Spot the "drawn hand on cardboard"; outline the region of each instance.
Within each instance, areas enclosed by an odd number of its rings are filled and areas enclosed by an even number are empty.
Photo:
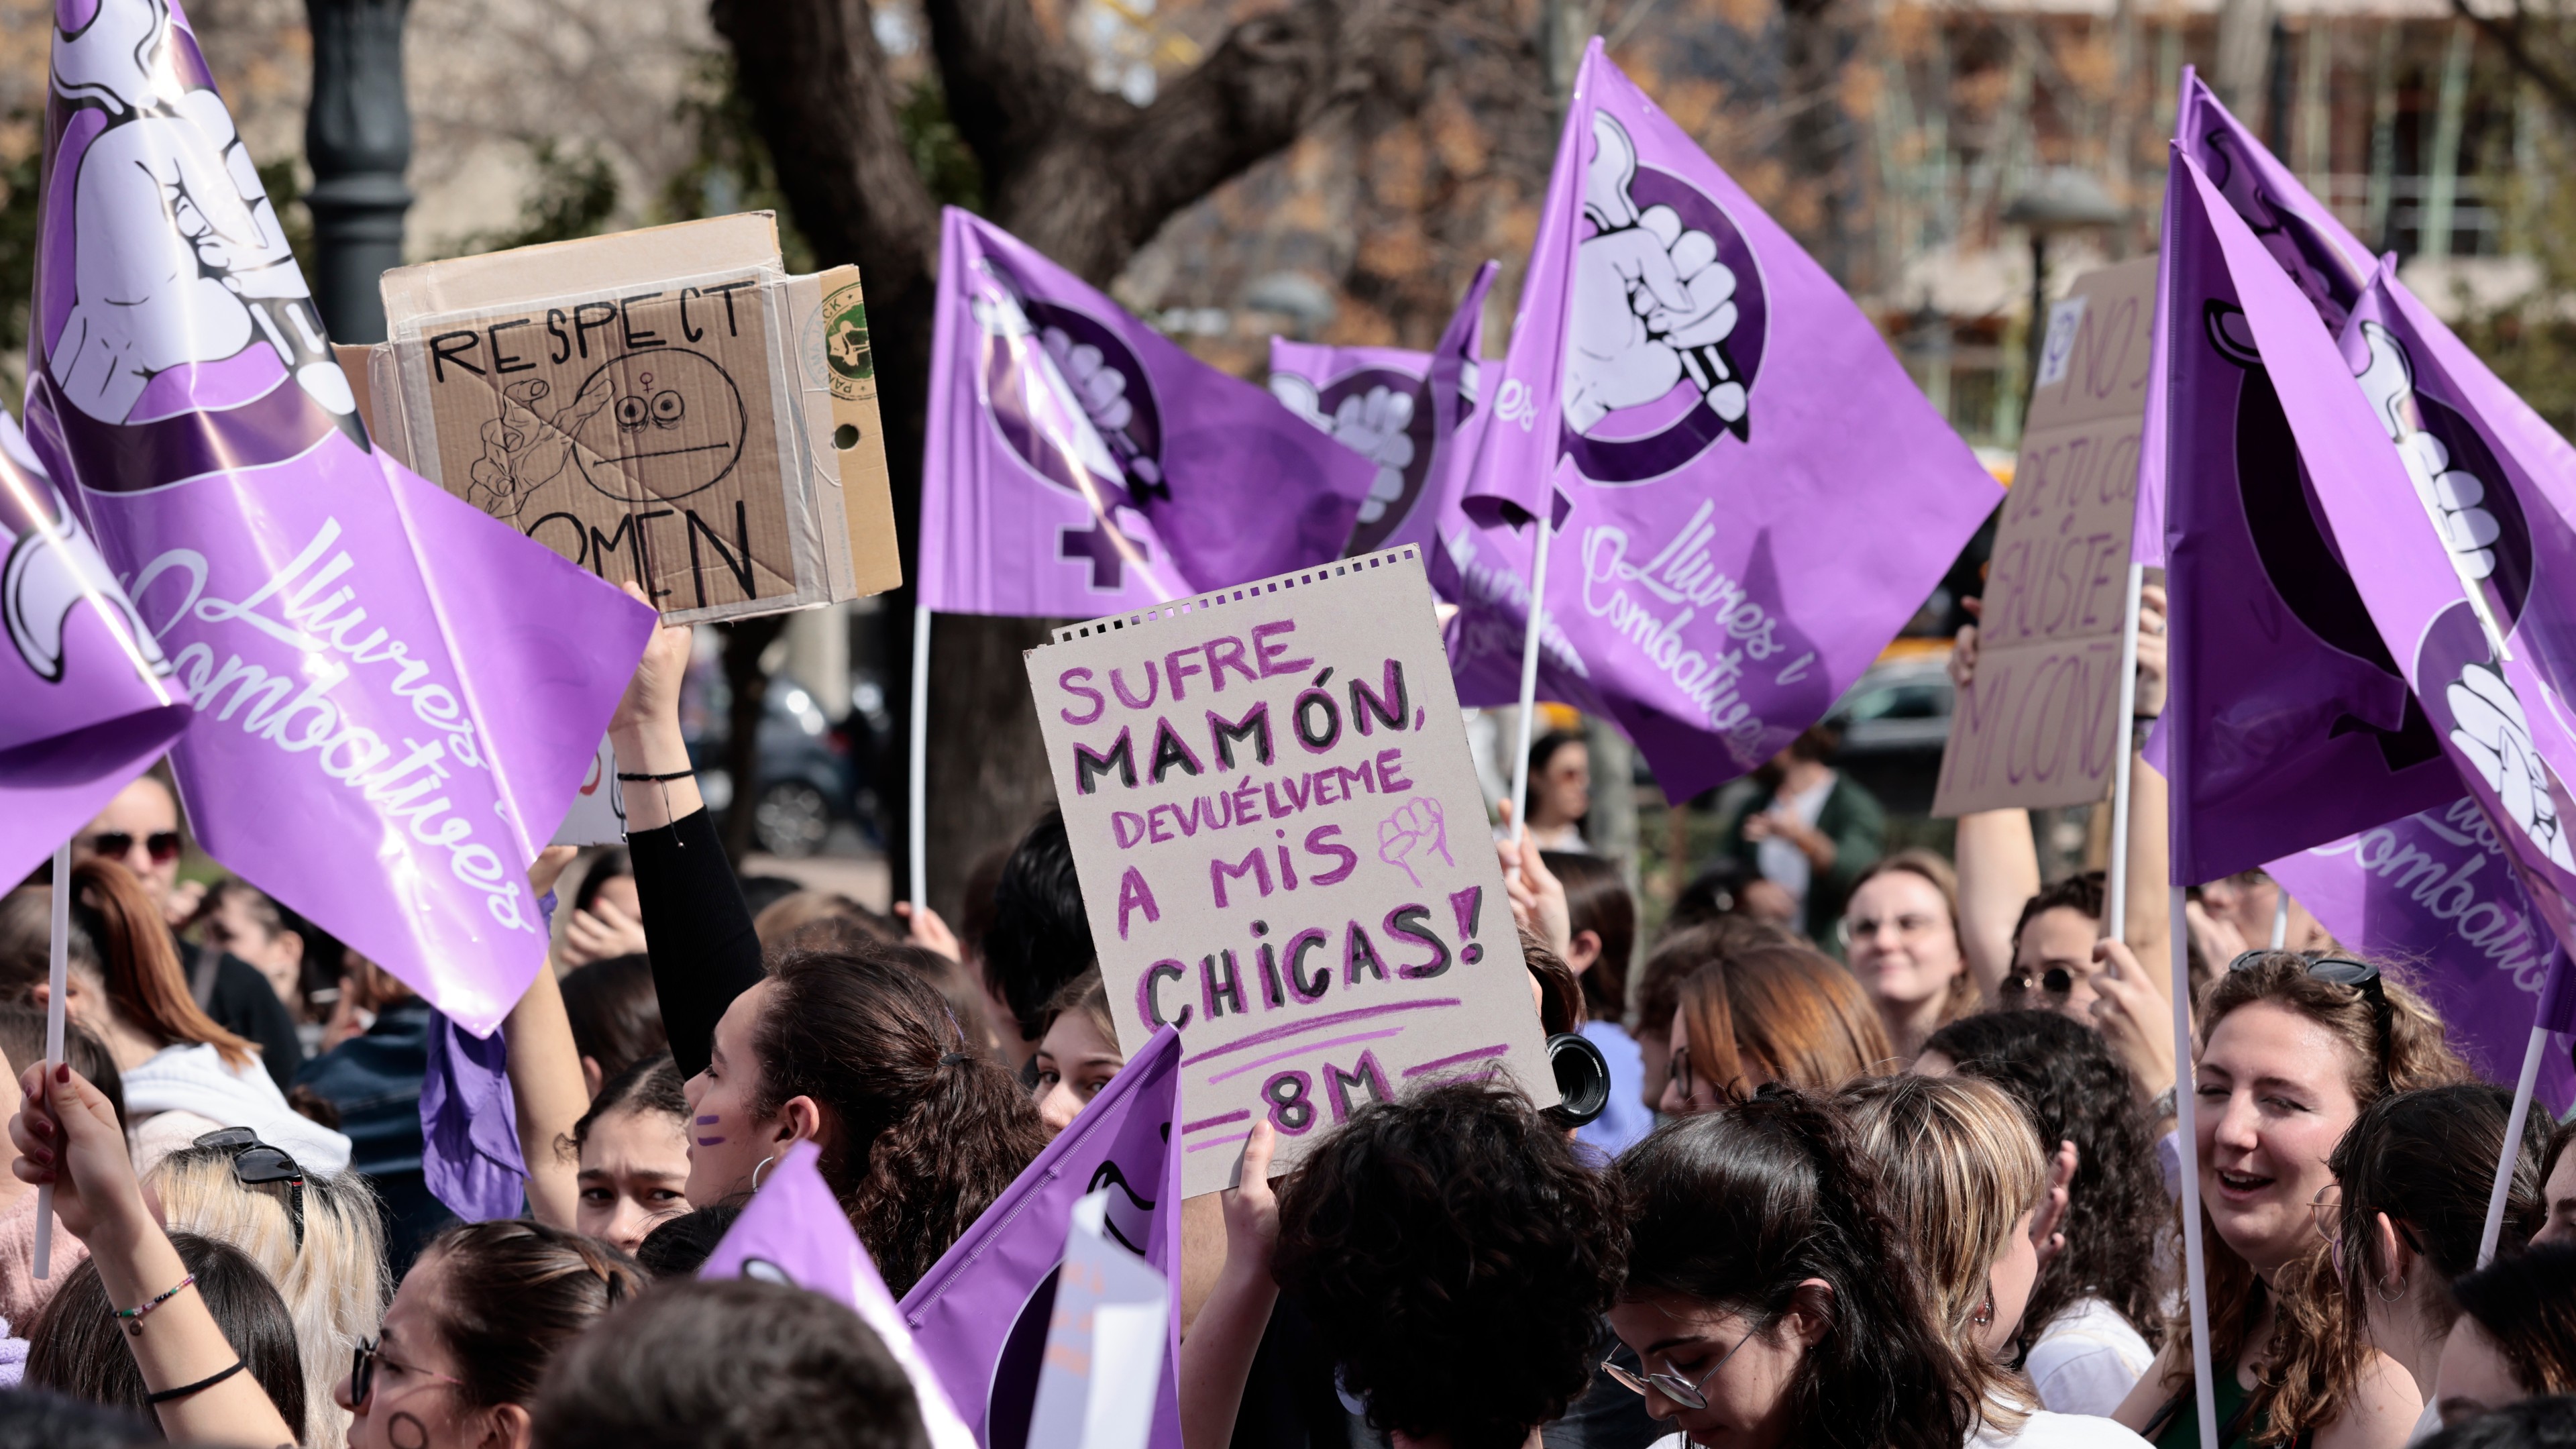
[[[616,391],[605,367],[588,378],[580,392],[562,408],[547,414],[537,411],[552,389],[545,379],[525,379],[502,386],[500,415],[481,425],[484,456],[472,463],[468,499],[496,518],[515,519],[532,495],[560,475],[572,452],[575,434],[610,403]]]
[[[1737,324],[1735,272],[1719,260],[1717,241],[1705,231],[1685,228],[1676,210],[1663,204],[1640,209],[1630,192],[1638,166],[1634,143],[1614,117],[1596,113],[1593,124],[1595,151],[1587,171],[1583,211],[1597,231],[1577,249],[1572,287],[1563,407],[1569,426],[1586,433],[1609,412],[1662,399],[1687,375],[1719,418],[1733,424],[1744,417],[1747,392],[1719,348]]]
[[[1428,866],[1428,857],[1436,855],[1444,865],[1455,866],[1446,842],[1444,815],[1437,800],[1429,796],[1419,796],[1400,805],[1379,827],[1379,859],[1403,870],[1418,889],[1423,884],[1412,862],[1421,859]]]
[[[2576,861],[2551,788],[2552,776],[2533,744],[2524,705],[2499,671],[2487,665],[2471,663],[2446,690],[2446,699],[2456,722],[2450,738],[2497,796],[2515,823],[2540,851],[2562,869],[2576,871]]]

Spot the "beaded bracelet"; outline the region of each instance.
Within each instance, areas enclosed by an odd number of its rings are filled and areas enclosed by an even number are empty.
[[[162,1305],[195,1284],[197,1279],[190,1273],[177,1284],[135,1308],[114,1310],[113,1317],[127,1322],[129,1333],[135,1337],[141,1334],[141,1320]]]

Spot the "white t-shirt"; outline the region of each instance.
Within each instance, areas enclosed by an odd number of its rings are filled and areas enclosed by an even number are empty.
[[[1756,856],[1759,873],[1791,895],[1803,909],[1811,883],[1812,867],[1808,857],[1793,842],[1775,834],[1757,843]],[[1797,794],[1775,798],[1773,809],[1790,815],[1805,825],[1813,828],[1838,778],[1830,772],[1820,782]]]
[[[2007,1434],[1981,1421],[1966,1441],[1970,1449],[2148,1449],[2147,1440],[2109,1418],[2044,1410],[2030,1414],[2017,1433]]]
[[[2061,1414],[2110,1416],[2150,1366],[2155,1355],[2143,1336],[2108,1302],[2095,1296],[2077,1300],[2050,1322],[2029,1348],[2024,1365],[2045,1409]]]

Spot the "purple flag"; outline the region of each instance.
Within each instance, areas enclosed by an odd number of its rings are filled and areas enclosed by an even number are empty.
[[[976,1439],[965,1429],[937,1375],[926,1362],[869,1255],[818,1169],[819,1151],[810,1141],[797,1141],[698,1270],[698,1278],[747,1278],[788,1284],[832,1297],[860,1315],[879,1335],[912,1384],[933,1449],[975,1449]]]
[[[168,680],[171,665],[114,578],[79,518],[68,510],[11,419],[0,413],[0,614],[9,647],[0,651],[0,889],[19,880],[95,814],[184,730],[191,713]]]
[[[2243,220],[2331,331],[2341,329],[2373,266],[2371,255],[2217,99],[2188,65],[2181,72],[2173,145],[2200,165],[2232,210]],[[2132,558],[2153,567],[2165,564],[2165,492],[2169,370],[2164,346],[2174,333],[2159,328],[2150,371],[2141,443]],[[2170,317],[2169,269],[2160,268],[2156,315]],[[2175,236],[2173,188],[2167,187],[2163,236]]]
[[[1307,427],[1261,389],[1209,367],[1016,238],[953,207],[944,216],[920,553],[921,606],[942,612],[1091,618],[1337,558],[1375,475],[1374,466]]]
[[[2173,602],[2173,701],[2165,714],[2176,801],[2171,816],[2174,879],[2188,883],[2215,879],[2457,798],[2462,784],[2335,544],[2311,500],[2324,459],[2397,473],[2403,493],[2392,502],[2420,519],[2394,454],[2364,416],[2365,434],[2293,429],[2293,406],[2363,408],[2351,375],[2312,308],[2190,158],[2177,149],[2159,276],[2169,374],[2168,586]],[[2271,324],[2323,362],[2312,376],[2266,356],[2249,323],[2247,299],[2288,299]]]
[[[28,434],[150,627],[196,713],[173,758],[188,816],[210,852],[401,978],[471,1033],[490,1032],[543,963],[547,943],[522,872],[569,805],[653,623],[651,611],[372,451],[281,230],[183,16],[171,0],[66,0],[56,8],[28,397]]]
[[[517,1111],[507,1072],[507,1047],[500,1027],[480,1039],[461,1030],[443,1014],[434,1013],[419,1107],[423,1132],[423,1173],[430,1192],[464,1221],[477,1222],[517,1216],[523,1208],[527,1170],[517,1132]]]
[[[1022,1443],[1032,1410],[1055,1290],[1074,1204],[1089,1193],[1112,1187],[1104,1231],[1164,1275],[1174,1294],[1152,1449],[1181,1449],[1177,1407],[1180,1162],[1170,1143],[1177,1134],[1180,1034],[1168,1025],[1158,1032],[923,1277],[901,1303],[906,1322],[978,1440],[995,1449]]]
[[[1477,518],[1537,518],[1554,524],[1547,613],[1600,699],[1676,801],[1757,767],[1822,715],[1915,611],[2001,496],[1996,484],[1918,390],[1869,321],[1826,273],[1608,60],[1597,42],[1586,52],[1555,163],[1509,352],[1489,393],[1492,416],[1463,504]]]
[[[2545,987],[2561,983],[2544,1025],[2562,1032],[2576,1027],[2565,1008],[2576,1003],[2564,989],[2567,954],[2534,904],[2486,813],[2474,797],[2462,797],[2439,809],[2421,812],[2273,862],[2265,869],[2345,946],[2375,959],[2405,962],[2444,1019],[2450,1041],[2490,1080],[2514,1081]],[[2565,1055],[2548,1056],[2537,1095],[2556,1114],[2576,1100],[2576,1074]]]

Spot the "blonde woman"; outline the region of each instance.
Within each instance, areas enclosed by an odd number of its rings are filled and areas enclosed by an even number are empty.
[[[1976,1449],[2145,1449],[2139,1436],[2108,1419],[2043,1411],[2028,1380],[2004,1362],[2039,1273],[2031,1221],[2049,1186],[2035,1131],[2024,1109],[1998,1087],[1973,1078],[1908,1076],[1854,1082],[1841,1093],[1863,1155],[1879,1165],[1882,1199],[1930,1280],[1944,1330],[1979,1398],[1979,1420],[1967,1442]]]
[[[312,1172],[243,1129],[228,1129],[168,1155],[147,1175],[146,1187],[167,1229],[193,1232],[228,1243],[251,1257],[277,1287],[292,1318],[306,1386],[303,1449],[344,1449],[352,1416],[334,1403],[333,1392],[359,1344],[377,1335],[388,1290],[378,1207],[373,1193],[359,1174]]]

